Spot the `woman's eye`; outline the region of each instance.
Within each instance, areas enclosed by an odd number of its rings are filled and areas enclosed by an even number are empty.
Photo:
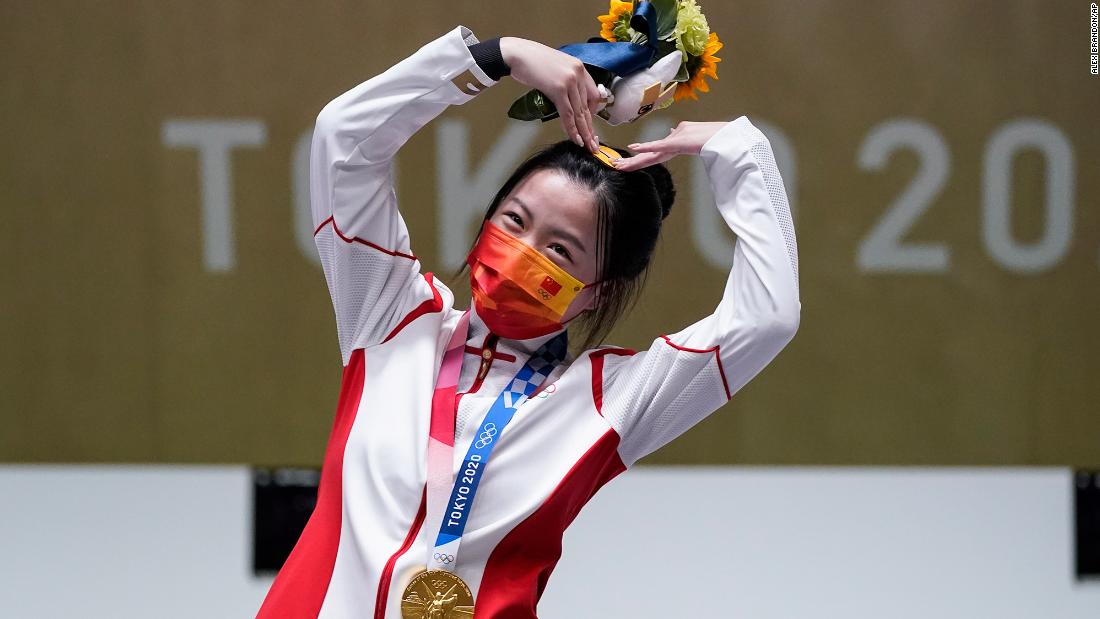
[[[522,220],[517,214],[513,213],[506,213],[505,216],[512,220],[516,224],[522,226]]]
[[[558,253],[564,257],[569,258],[569,252],[565,248],[565,247],[560,244],[555,243],[550,246],[552,250]]]

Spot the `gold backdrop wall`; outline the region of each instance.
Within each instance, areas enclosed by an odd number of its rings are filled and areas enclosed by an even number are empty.
[[[1088,1],[703,1],[710,22],[724,42],[718,80],[698,102],[680,103],[640,124],[598,130],[607,142],[625,144],[672,121],[750,118],[772,137],[796,212],[803,309],[800,333],[775,362],[708,420],[645,461],[653,463],[1100,464],[1100,174],[1100,79],[1089,72]],[[604,1],[439,3],[417,2],[108,2],[5,3],[0,10],[0,85],[4,144],[0,249],[0,461],[73,461],[319,463],[332,417],[341,373],[334,321],[321,271],[310,258],[299,145],[324,103],[460,23],[482,38],[509,33],[558,45],[595,35]],[[448,274],[475,230],[473,218],[453,215],[479,210],[516,157],[560,136],[557,124],[517,127],[504,113],[522,87],[508,80],[463,106],[452,108],[412,139],[399,154],[398,196],[425,271]],[[680,188],[644,298],[608,341],[638,348],[713,311],[724,283],[729,242],[704,193],[692,190],[696,168],[679,159],[671,165]],[[233,147],[198,149],[204,138]]]

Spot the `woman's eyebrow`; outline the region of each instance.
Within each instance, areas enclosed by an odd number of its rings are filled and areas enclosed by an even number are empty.
[[[578,247],[582,252],[587,253],[586,249],[579,239],[572,234],[564,230],[557,228],[552,228],[551,230],[552,234],[559,236]]]
[[[531,216],[529,207],[520,199],[518,197],[512,196],[510,199],[514,201],[523,209],[525,218],[529,221],[534,220]]]
[[[569,232],[559,228],[554,227],[550,230],[552,234],[564,239],[578,248],[584,253],[588,253],[585,247],[576,236]],[[511,195],[510,200],[514,201],[523,209],[525,216],[529,222],[533,220],[529,207],[519,198]]]

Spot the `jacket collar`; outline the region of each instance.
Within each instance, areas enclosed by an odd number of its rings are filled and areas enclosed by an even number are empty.
[[[551,333],[528,339],[511,339],[500,337],[496,345],[496,350],[508,353],[517,356],[517,359],[525,360],[545,343],[567,329],[567,325]],[[471,303],[468,335],[467,336],[467,345],[476,348],[482,348],[490,332],[488,327],[477,313],[475,305]]]

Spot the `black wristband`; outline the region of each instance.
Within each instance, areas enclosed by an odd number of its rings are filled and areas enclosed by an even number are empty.
[[[502,77],[510,74],[510,68],[504,61],[500,49],[500,37],[490,39],[468,46],[471,53],[476,63],[489,78],[498,82]]]

